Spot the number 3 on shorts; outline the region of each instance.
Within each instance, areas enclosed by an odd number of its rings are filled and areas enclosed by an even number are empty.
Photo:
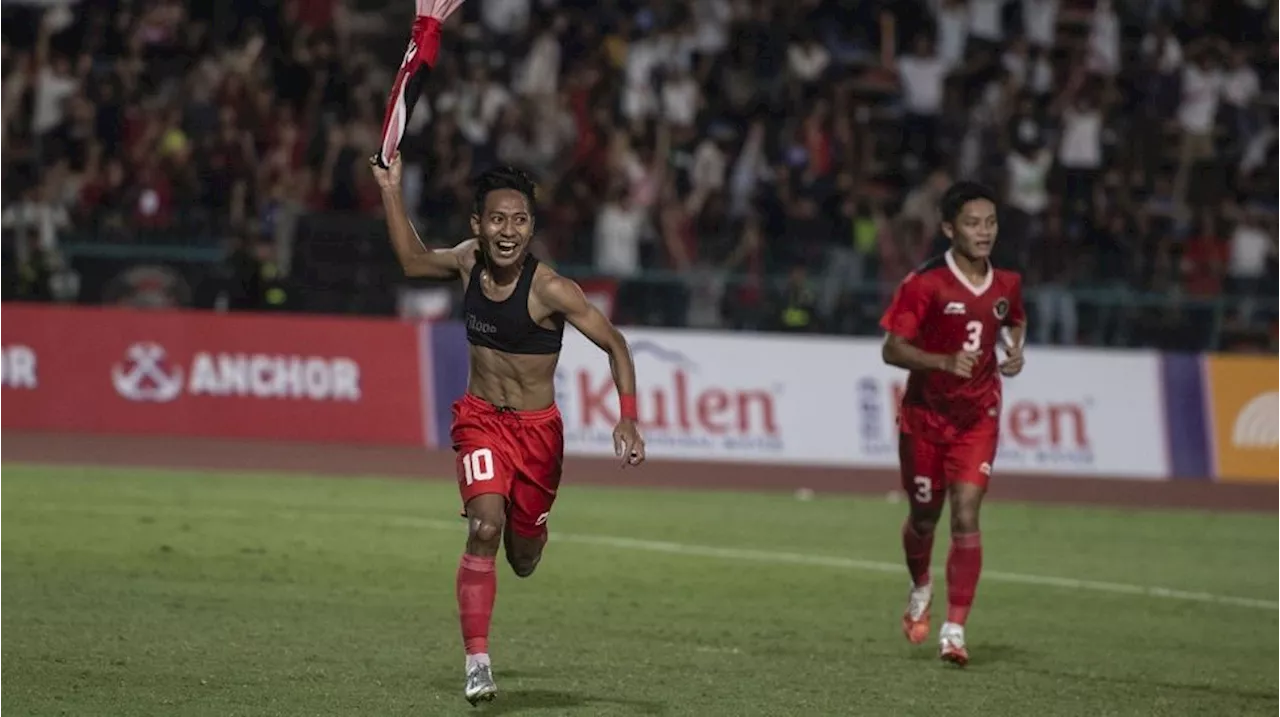
[[[493,479],[495,475],[492,451],[488,448],[480,448],[461,456],[465,477],[465,482],[468,487],[475,482],[489,481]]]
[[[915,476],[913,482],[915,486],[914,499],[917,503],[930,503],[933,496],[932,482],[930,478],[926,476]]]

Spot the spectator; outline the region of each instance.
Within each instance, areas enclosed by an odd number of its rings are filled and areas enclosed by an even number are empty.
[[[1044,312],[1044,341],[1129,340],[1129,312],[1108,310],[1129,291],[1171,291],[1188,257],[1213,256],[1211,235],[1223,241],[1225,284],[1263,297],[1275,281],[1274,243],[1258,243],[1274,220],[1275,177],[1274,18],[1262,0],[1241,0],[1210,16],[1206,3],[1022,0],[919,0],[890,3],[745,3],[699,0],[684,4],[494,2],[465,7],[405,131],[403,189],[415,223],[430,243],[455,242],[469,230],[470,176],[498,161],[523,165],[539,181],[537,251],[572,273],[626,276],[615,303],[620,317],[665,324],[772,326],[770,279],[802,265],[822,331],[875,331],[861,311],[940,245],[936,200],[953,177],[977,178],[1002,188],[1007,204],[998,260],[1027,268],[1034,311]],[[49,245],[48,267],[67,266],[86,241],[126,243],[136,253],[159,241],[167,251],[217,247],[229,236],[270,238],[269,262],[296,301],[327,292],[326,310],[395,305],[366,295],[392,292],[372,228],[381,209],[365,165],[406,30],[373,1],[358,8],[330,0],[238,5],[234,24],[226,0],[204,4],[83,4],[85,10],[6,8],[2,134],[6,248],[14,255]],[[1221,49],[1205,38],[1234,27],[1229,67],[1216,72]],[[1074,290],[1096,280],[1099,310],[1077,311]],[[1230,315],[1255,322],[1272,313],[1257,299]],[[1252,209],[1244,222],[1219,208],[1225,195]],[[1068,10],[1087,10],[1087,36],[1076,37]],[[1212,275],[1186,276],[1187,290],[1210,291]],[[1165,320],[1201,322],[1189,312],[1164,312]]]
[[[1177,116],[1180,138],[1177,173],[1174,183],[1174,198],[1179,207],[1183,206],[1187,197],[1189,174],[1194,165],[1212,160],[1215,154],[1213,139],[1214,124],[1222,88],[1222,78],[1215,52],[1208,44],[1202,43],[1193,47],[1191,51],[1191,62],[1183,69],[1181,95]]]
[[[1022,21],[1026,38],[1031,45],[1042,52],[1052,50],[1056,41],[1057,24],[1060,0],[1021,0]]]
[[[948,69],[944,62],[934,51],[932,40],[928,36],[920,35],[915,39],[912,53],[900,59],[897,65],[897,73],[902,88],[904,109],[902,146],[904,151],[931,166],[937,158],[935,148],[939,129],[938,120],[942,109],[944,96],[943,91]]]

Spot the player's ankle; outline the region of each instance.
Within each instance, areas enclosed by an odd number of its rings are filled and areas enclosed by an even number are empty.
[[[490,657],[486,651],[473,654],[466,654],[466,668],[468,671],[479,665],[487,666],[491,666]]]

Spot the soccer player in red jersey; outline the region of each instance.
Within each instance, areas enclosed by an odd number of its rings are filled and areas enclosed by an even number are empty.
[[[948,496],[951,502],[951,545],[946,566],[948,610],[939,635],[940,658],[963,667],[968,660],[964,629],[980,575],[982,554],[979,514],[997,451],[1002,394],[1001,376],[1012,377],[1021,372],[1026,324],[1020,275],[992,267],[989,259],[998,231],[996,195],[981,184],[964,181],[951,186],[940,201],[942,231],[952,243],[949,250],[919,267],[902,281],[879,324],[887,333],[882,354],[885,363],[910,371],[898,418],[901,480],[911,508],[902,530],[903,545],[912,584],[902,624],[908,640],[917,645],[929,637],[932,594],[930,564],[935,527]],[[1003,362],[996,355],[997,345],[1006,353]]]
[[[555,401],[554,378],[567,322],[607,353],[619,397],[619,417],[612,437],[623,466],[640,465],[646,454],[637,423],[635,367],[627,342],[606,316],[589,303],[578,284],[562,276],[528,252],[534,233],[535,184],[525,173],[510,167],[493,168],[477,178],[470,238],[451,248],[429,249],[422,244],[403,205],[399,143],[428,68],[433,66],[438,52],[441,23],[461,0],[417,0],[418,13],[405,59],[391,92],[381,145],[370,161],[381,192],[392,245],[406,276],[461,281],[469,353],[469,378],[465,395],[453,404],[452,442],[455,451],[457,478],[469,531],[456,576],[456,594],[466,658],[464,696],[472,704],[493,699],[497,692],[488,651],[490,622],[496,598],[496,557],[500,546],[517,577],[529,577],[538,565],[548,536],[547,521],[560,483],[564,448],[563,422]]]

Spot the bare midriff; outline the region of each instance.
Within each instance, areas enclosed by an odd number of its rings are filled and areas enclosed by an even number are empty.
[[[554,376],[559,354],[512,354],[474,345],[470,347],[470,364],[468,392],[496,406],[525,411],[535,411],[550,407],[555,401]]]

